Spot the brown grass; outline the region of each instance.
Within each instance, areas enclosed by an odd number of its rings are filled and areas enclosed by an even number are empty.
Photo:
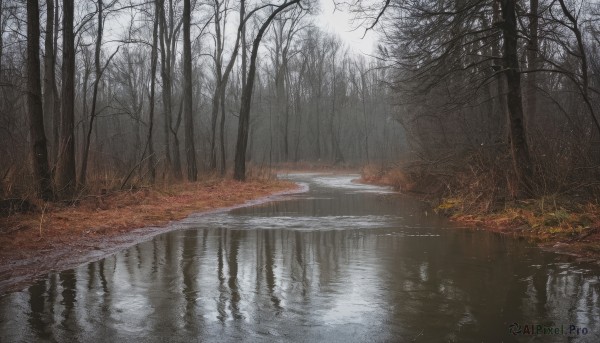
[[[436,211],[447,215],[452,221],[468,227],[475,227],[526,238],[559,251],[598,259],[600,255],[600,205],[592,199],[574,199],[566,195],[548,195],[533,199],[519,201],[512,199],[507,192],[502,192],[497,176],[490,173],[457,173],[451,178],[447,178],[441,182],[435,182],[436,175],[424,173],[407,172],[400,167],[385,167],[369,165],[362,168],[360,181],[366,183],[391,186],[398,191],[416,193],[421,199],[430,201]],[[443,189],[438,185],[443,184]]]
[[[569,208],[560,207],[544,210],[537,208],[535,200],[507,205],[505,209],[483,214],[476,214],[460,211],[460,199],[445,199],[438,208],[447,213],[452,213],[450,216],[453,221],[469,227],[476,227],[488,230],[526,238],[544,247],[558,252],[567,253],[600,261],[600,206],[592,203]]]
[[[409,177],[405,171],[398,167],[385,167],[373,165],[366,165],[361,170],[361,182],[369,184],[373,184],[386,186],[390,186],[397,191],[404,191],[408,192],[414,190],[415,186],[415,182]]]
[[[510,231],[519,230],[526,234],[534,235],[540,239],[544,240],[560,238],[573,239],[586,234],[600,227],[600,205],[590,203],[584,204],[568,204],[566,200],[548,204],[544,198],[510,202],[506,203],[504,208],[484,213],[477,213],[464,207],[464,200],[459,198],[444,198],[441,203],[436,209],[450,215],[453,220],[471,226],[486,227],[496,231]]]
[[[171,221],[181,219],[193,213],[231,206],[278,192],[295,188],[294,183],[271,179],[252,179],[246,182],[239,182],[229,179],[212,179],[203,182],[166,185],[128,191],[122,191],[100,196],[88,196],[71,205],[53,203],[41,204],[36,212],[0,217],[0,265],[4,265],[16,259],[21,259],[36,253],[75,244],[80,245],[97,238],[115,236],[138,228],[163,225]]]

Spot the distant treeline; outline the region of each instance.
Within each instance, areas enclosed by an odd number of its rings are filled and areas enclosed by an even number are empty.
[[[126,1],[122,0],[75,1],[71,0],[21,1],[2,0],[0,4],[0,63],[0,171],[2,179],[2,197],[23,197],[36,194],[47,199],[68,197],[80,192],[165,180],[196,179],[199,172],[225,173],[234,169],[236,178],[244,179],[246,162],[261,166],[277,162],[319,161],[333,164],[360,163],[374,160],[397,159],[403,144],[403,128],[393,117],[389,99],[395,96],[383,81],[389,78],[383,63],[357,55],[348,49],[340,39],[314,26],[315,2],[288,1],[275,3],[217,0],[204,3],[187,0]]]

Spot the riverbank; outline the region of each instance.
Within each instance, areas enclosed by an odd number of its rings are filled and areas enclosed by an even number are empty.
[[[378,169],[370,167],[362,169],[360,182],[393,187],[397,191],[413,195],[431,204],[434,210],[445,215],[460,226],[483,229],[528,240],[544,249],[600,262],[600,205],[590,200],[576,199],[556,195],[524,200],[499,200],[490,203],[476,197],[462,196],[456,191],[453,196],[447,196],[439,185],[425,178],[419,179],[406,174],[401,168]]]
[[[302,190],[295,183],[273,179],[255,179],[243,182],[226,179],[213,179],[194,183],[183,183],[115,192],[103,195],[83,197],[72,204],[47,203],[30,212],[0,217],[0,294],[17,287],[22,283],[53,270],[67,269],[82,263],[98,259],[152,236],[172,229],[168,224],[193,214],[227,209],[269,200],[271,196],[287,194]]]

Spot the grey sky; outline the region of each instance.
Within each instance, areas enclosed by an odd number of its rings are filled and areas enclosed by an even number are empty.
[[[372,54],[375,50],[377,38],[377,33],[372,31],[367,32],[366,36],[362,38],[365,28],[363,27],[356,28],[357,24],[353,20],[353,14],[343,11],[339,9],[334,12],[334,0],[320,0],[322,12],[317,17],[317,24],[324,29],[335,34],[339,35],[348,46],[358,53]]]

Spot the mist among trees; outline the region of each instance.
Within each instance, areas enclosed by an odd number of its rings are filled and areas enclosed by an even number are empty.
[[[598,191],[599,154],[600,64],[599,3],[595,1],[564,0],[436,1],[390,1],[380,22],[386,34],[380,46],[380,55],[394,76],[388,80],[393,93],[396,118],[403,124],[409,137],[407,141],[429,173],[450,187],[475,189],[474,198],[517,198],[569,192],[576,195],[589,195]],[[461,180],[450,180],[447,175],[460,175]]]
[[[562,0],[392,0],[379,3],[364,1],[337,4],[338,9],[353,13],[357,30],[375,30],[381,39],[376,53],[369,57],[352,51],[343,40],[314,24],[319,2],[292,0],[282,2],[158,0],[148,2],[115,0],[77,1],[1,1],[0,99],[0,161],[4,198],[34,192],[44,199],[67,197],[82,190],[117,188],[160,181],[195,180],[208,173],[245,179],[248,167],[264,168],[283,163],[313,163],[353,166],[411,161],[419,170],[449,185],[448,176],[459,174],[468,179],[481,178],[486,186],[512,198],[575,190],[587,192],[597,189],[600,97],[599,7],[598,1]]]
[[[158,0],[149,2],[125,1],[5,1],[1,3],[2,22],[0,133],[0,163],[5,197],[34,191],[45,199],[70,196],[82,190],[120,188],[159,181],[194,180],[206,173],[226,174],[233,172],[236,178],[245,179],[247,166],[266,168],[277,163],[310,161],[345,165],[397,158],[403,145],[401,124],[393,118],[389,98],[393,96],[384,81],[388,72],[381,61],[354,53],[340,38],[319,28],[314,22],[319,3],[294,1],[280,3],[223,1]]]

